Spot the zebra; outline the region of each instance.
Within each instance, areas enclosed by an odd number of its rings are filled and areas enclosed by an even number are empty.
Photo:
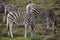
[[[25,29],[25,39],[27,36],[26,37],[27,33],[27,26],[31,26],[31,32],[32,30],[31,34],[33,37],[34,33],[34,29],[35,31],[34,27],[33,23],[34,25],[33,19],[34,21],[34,17],[32,15],[34,14],[25,14],[25,15],[22,13],[18,11],[9,11],[7,17],[7,21],[6,25],[8,29],[8,35],[12,37],[10,38],[13,38],[12,27],[14,23],[18,25],[24,25]],[[31,16],[31,17],[30,18],[30,16]]]
[[[26,13],[28,17],[28,19],[27,19],[30,24],[29,25],[33,25],[33,26],[31,26],[31,31],[33,31],[31,32],[31,35],[33,37],[36,31],[35,30],[36,30],[35,25],[36,25],[36,17],[35,14],[31,13],[31,9],[37,6],[34,3],[31,3],[31,1],[28,2],[27,6],[26,6]],[[32,5],[31,4],[32,4]],[[31,21],[32,20],[32,21]],[[31,22],[30,21],[31,21]]]
[[[53,10],[54,9],[44,8],[40,8],[32,2],[29,2],[26,7],[26,12],[27,14],[31,13],[35,15],[36,19],[35,17],[37,23],[37,18],[42,19],[42,17],[46,19],[47,25],[47,31],[48,31],[50,27],[49,28],[50,23],[49,25],[51,19],[52,23],[53,26],[52,26],[54,30],[54,32],[56,32],[57,22],[55,14]]]
[[[0,3],[0,12],[3,13],[3,22],[6,23],[6,17],[8,13],[8,11],[13,11],[11,10],[16,11],[17,11],[16,7],[15,6],[10,4],[6,4],[2,3],[1,5]]]

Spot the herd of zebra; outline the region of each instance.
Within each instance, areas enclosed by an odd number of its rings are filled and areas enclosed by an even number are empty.
[[[52,10],[54,9],[44,8],[40,8],[36,5],[33,3],[28,3],[26,7],[25,15],[17,10],[13,5],[0,5],[0,13],[3,13],[3,17],[4,15],[3,20],[5,22],[7,27],[8,27],[8,35],[12,37],[10,38],[13,38],[12,28],[14,23],[18,25],[24,25],[25,29],[25,34],[24,35],[26,39],[27,35],[26,37],[27,33],[27,27],[30,26],[31,28],[31,35],[33,36],[35,33],[36,28],[35,27],[37,20],[37,18],[41,19],[41,17],[44,17],[46,19],[47,29],[48,31],[49,27],[49,23],[51,19],[52,23],[52,26],[54,30],[55,31],[56,31],[57,23],[54,11]]]

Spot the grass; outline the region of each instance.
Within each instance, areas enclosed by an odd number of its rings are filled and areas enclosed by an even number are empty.
[[[8,31],[0,30],[3,32],[0,32],[0,40],[54,40],[60,40],[60,30],[59,32],[60,29],[58,29],[56,34],[53,34],[53,32],[49,32],[51,33],[47,35],[48,34],[44,34],[46,33],[42,31],[45,31],[41,29],[42,27],[39,28],[42,30],[36,29],[36,35],[33,36],[35,37],[31,37],[30,31],[31,32],[29,29],[28,27],[28,29],[27,38],[25,39],[24,36],[24,28],[22,27],[23,28],[15,27],[13,29],[14,38],[12,38],[8,37],[7,32]],[[39,24],[38,28],[40,26]]]
[[[3,23],[3,19],[2,21],[3,17],[1,13],[0,16],[0,40],[60,40],[60,28],[58,29],[57,27],[57,33],[55,34],[54,35],[51,27],[50,31],[51,30],[47,36],[45,33],[45,31],[46,25],[40,24],[35,25],[37,26],[36,29],[36,35],[33,36],[35,37],[31,37],[31,36],[30,32],[31,34],[30,28],[28,28],[27,39],[24,38],[24,27],[21,27],[17,26],[19,27],[15,26],[13,28],[14,38],[9,38],[7,34],[5,23]],[[59,4],[55,4],[53,0],[48,0],[50,1],[46,4],[45,5],[43,0],[32,0],[32,2],[33,2],[40,7],[53,8],[55,8],[54,10],[54,12],[55,12],[58,24],[58,27],[60,27],[60,10],[59,9],[55,9],[57,8],[60,8],[60,6],[57,5]],[[24,12],[25,10],[26,5],[29,0],[5,0],[5,2],[9,3],[7,4],[12,4],[16,6],[16,7],[19,11]],[[0,1],[1,1],[2,0],[0,0]],[[48,6],[47,7],[47,5],[48,5]]]
[[[56,34],[50,35],[41,35],[37,34],[33,37],[29,36],[29,38],[28,36],[26,40],[60,40],[60,35]],[[25,40],[24,36],[22,36],[19,34],[17,33],[16,32],[14,37],[15,38],[10,38],[7,36],[1,36],[0,39],[3,40]],[[15,35],[17,34],[19,35]]]

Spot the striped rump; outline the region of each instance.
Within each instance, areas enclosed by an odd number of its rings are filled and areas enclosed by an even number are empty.
[[[14,23],[18,24],[22,25],[20,24],[24,24],[24,15],[21,13],[17,11],[12,11],[8,13],[7,17],[8,21],[14,22]]]

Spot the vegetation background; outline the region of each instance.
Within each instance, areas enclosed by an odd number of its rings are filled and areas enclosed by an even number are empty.
[[[30,0],[33,2],[37,5],[42,8],[44,7],[45,8],[52,8],[54,11],[56,15],[57,23],[57,33],[55,34],[53,34],[53,31],[51,30],[53,30],[51,26],[50,31],[48,34],[47,36],[45,32],[46,27],[47,26],[43,24],[45,23],[41,24],[37,24],[36,27],[36,34],[33,38],[30,36],[30,32],[31,32],[29,27],[28,30],[27,36],[28,36],[26,40],[60,40],[60,0]],[[7,34],[6,27],[5,23],[3,23],[3,15],[4,14],[0,13],[0,40],[25,40],[24,35],[24,26],[20,26],[14,25],[13,29],[14,37],[15,38],[9,38]],[[25,12],[25,8],[27,3],[28,3],[29,0],[0,0],[0,3],[5,2],[5,3],[14,5],[19,11],[24,12]]]

